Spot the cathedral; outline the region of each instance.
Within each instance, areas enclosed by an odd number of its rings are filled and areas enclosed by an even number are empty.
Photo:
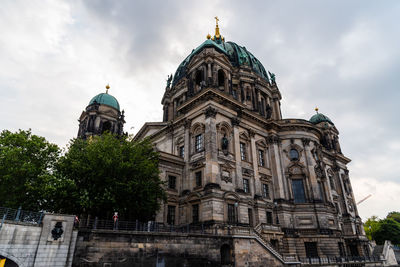
[[[243,46],[227,40],[221,35],[217,20],[214,36],[207,35],[206,40],[189,54],[178,67],[174,75],[169,76],[161,102],[163,106],[163,122],[146,122],[134,137],[137,141],[149,136],[160,153],[160,178],[165,181],[168,198],[156,215],[155,221],[164,225],[210,225],[218,227],[248,227],[270,247],[271,253],[297,258],[314,257],[369,256],[370,250],[357,209],[346,165],[351,161],[340,151],[339,132],[332,120],[317,111],[309,120],[281,118],[281,94],[274,74],[266,70],[260,61]],[[106,92],[95,96],[81,116],[78,136],[83,138],[106,131],[123,135],[124,114],[115,98]]]

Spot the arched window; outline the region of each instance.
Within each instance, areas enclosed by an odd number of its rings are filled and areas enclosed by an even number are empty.
[[[304,188],[303,179],[293,179],[292,182],[292,187],[294,199],[294,203],[305,203],[306,201]]]
[[[292,148],[289,153],[290,159],[291,161],[295,161],[299,160],[299,153],[296,149]]]
[[[218,85],[219,89],[224,90],[225,88],[225,75],[223,70],[221,69],[219,70],[218,71]]]
[[[111,122],[107,121],[103,123],[102,132],[102,134],[107,131],[110,132],[111,132],[111,128],[112,128]]]
[[[199,86],[200,86],[202,81],[203,81],[203,72],[202,70],[198,70],[196,73],[195,78],[195,84]]]

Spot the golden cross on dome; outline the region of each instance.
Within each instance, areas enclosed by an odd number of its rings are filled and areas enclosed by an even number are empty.
[[[217,28],[218,26],[218,22],[219,20],[217,16],[215,17],[216,23]]]
[[[108,83],[105,88],[106,88],[106,94],[108,94],[108,89],[109,91],[110,87]]]

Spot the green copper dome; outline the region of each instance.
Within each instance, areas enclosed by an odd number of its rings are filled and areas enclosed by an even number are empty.
[[[111,95],[110,95],[107,93],[101,93],[97,95],[90,100],[89,105],[91,105],[95,103],[96,102],[99,104],[107,105],[116,109],[117,109],[119,112],[120,108],[119,104],[116,98]]]
[[[233,42],[225,42],[219,38],[220,39],[215,38],[214,40],[208,39],[195,49],[191,53],[179,66],[174,76],[173,80],[172,85],[174,85],[182,78],[186,76],[187,66],[190,61],[192,57],[200,52],[206,47],[213,47],[218,51],[225,54],[229,59],[233,66],[238,67],[245,65],[250,67],[260,76],[269,82],[269,78],[267,73],[264,67],[258,59],[244,47],[240,46]]]
[[[310,119],[309,121],[314,124],[317,124],[321,122],[326,122],[332,124],[330,125],[334,125],[334,123],[326,116],[321,113],[316,113],[318,114],[313,115]]]

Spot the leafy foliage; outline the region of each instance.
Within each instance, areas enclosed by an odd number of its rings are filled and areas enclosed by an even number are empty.
[[[0,134],[0,205],[12,208],[17,208],[21,206],[25,209],[36,210],[49,209],[50,204],[47,198],[49,192],[53,190],[52,186],[56,181],[53,173],[54,167],[60,154],[60,150],[57,145],[49,143],[45,138],[32,134],[30,130],[26,131],[20,130],[14,133],[4,129]]]
[[[379,220],[377,216],[373,216],[367,220],[364,224],[364,228],[366,235],[369,240],[370,240],[374,239],[372,237],[375,233],[379,227]]]
[[[399,218],[400,212],[390,212],[385,219],[380,220],[374,215],[365,222],[364,227],[367,237],[371,240],[375,240],[377,244],[381,245],[384,244],[385,240],[390,240],[394,244],[400,244],[400,225]]]
[[[110,219],[112,212],[119,211],[120,218],[129,219],[150,220],[159,208],[159,202],[165,198],[165,193],[162,187],[162,183],[159,177],[158,160],[159,156],[149,140],[133,141],[126,137],[117,138],[116,136],[108,133],[94,137],[88,141],[80,139],[73,139],[66,154],[59,159],[58,170],[65,182],[65,187],[61,190],[70,201],[71,205],[62,204],[60,208],[69,213],[88,214]]]

